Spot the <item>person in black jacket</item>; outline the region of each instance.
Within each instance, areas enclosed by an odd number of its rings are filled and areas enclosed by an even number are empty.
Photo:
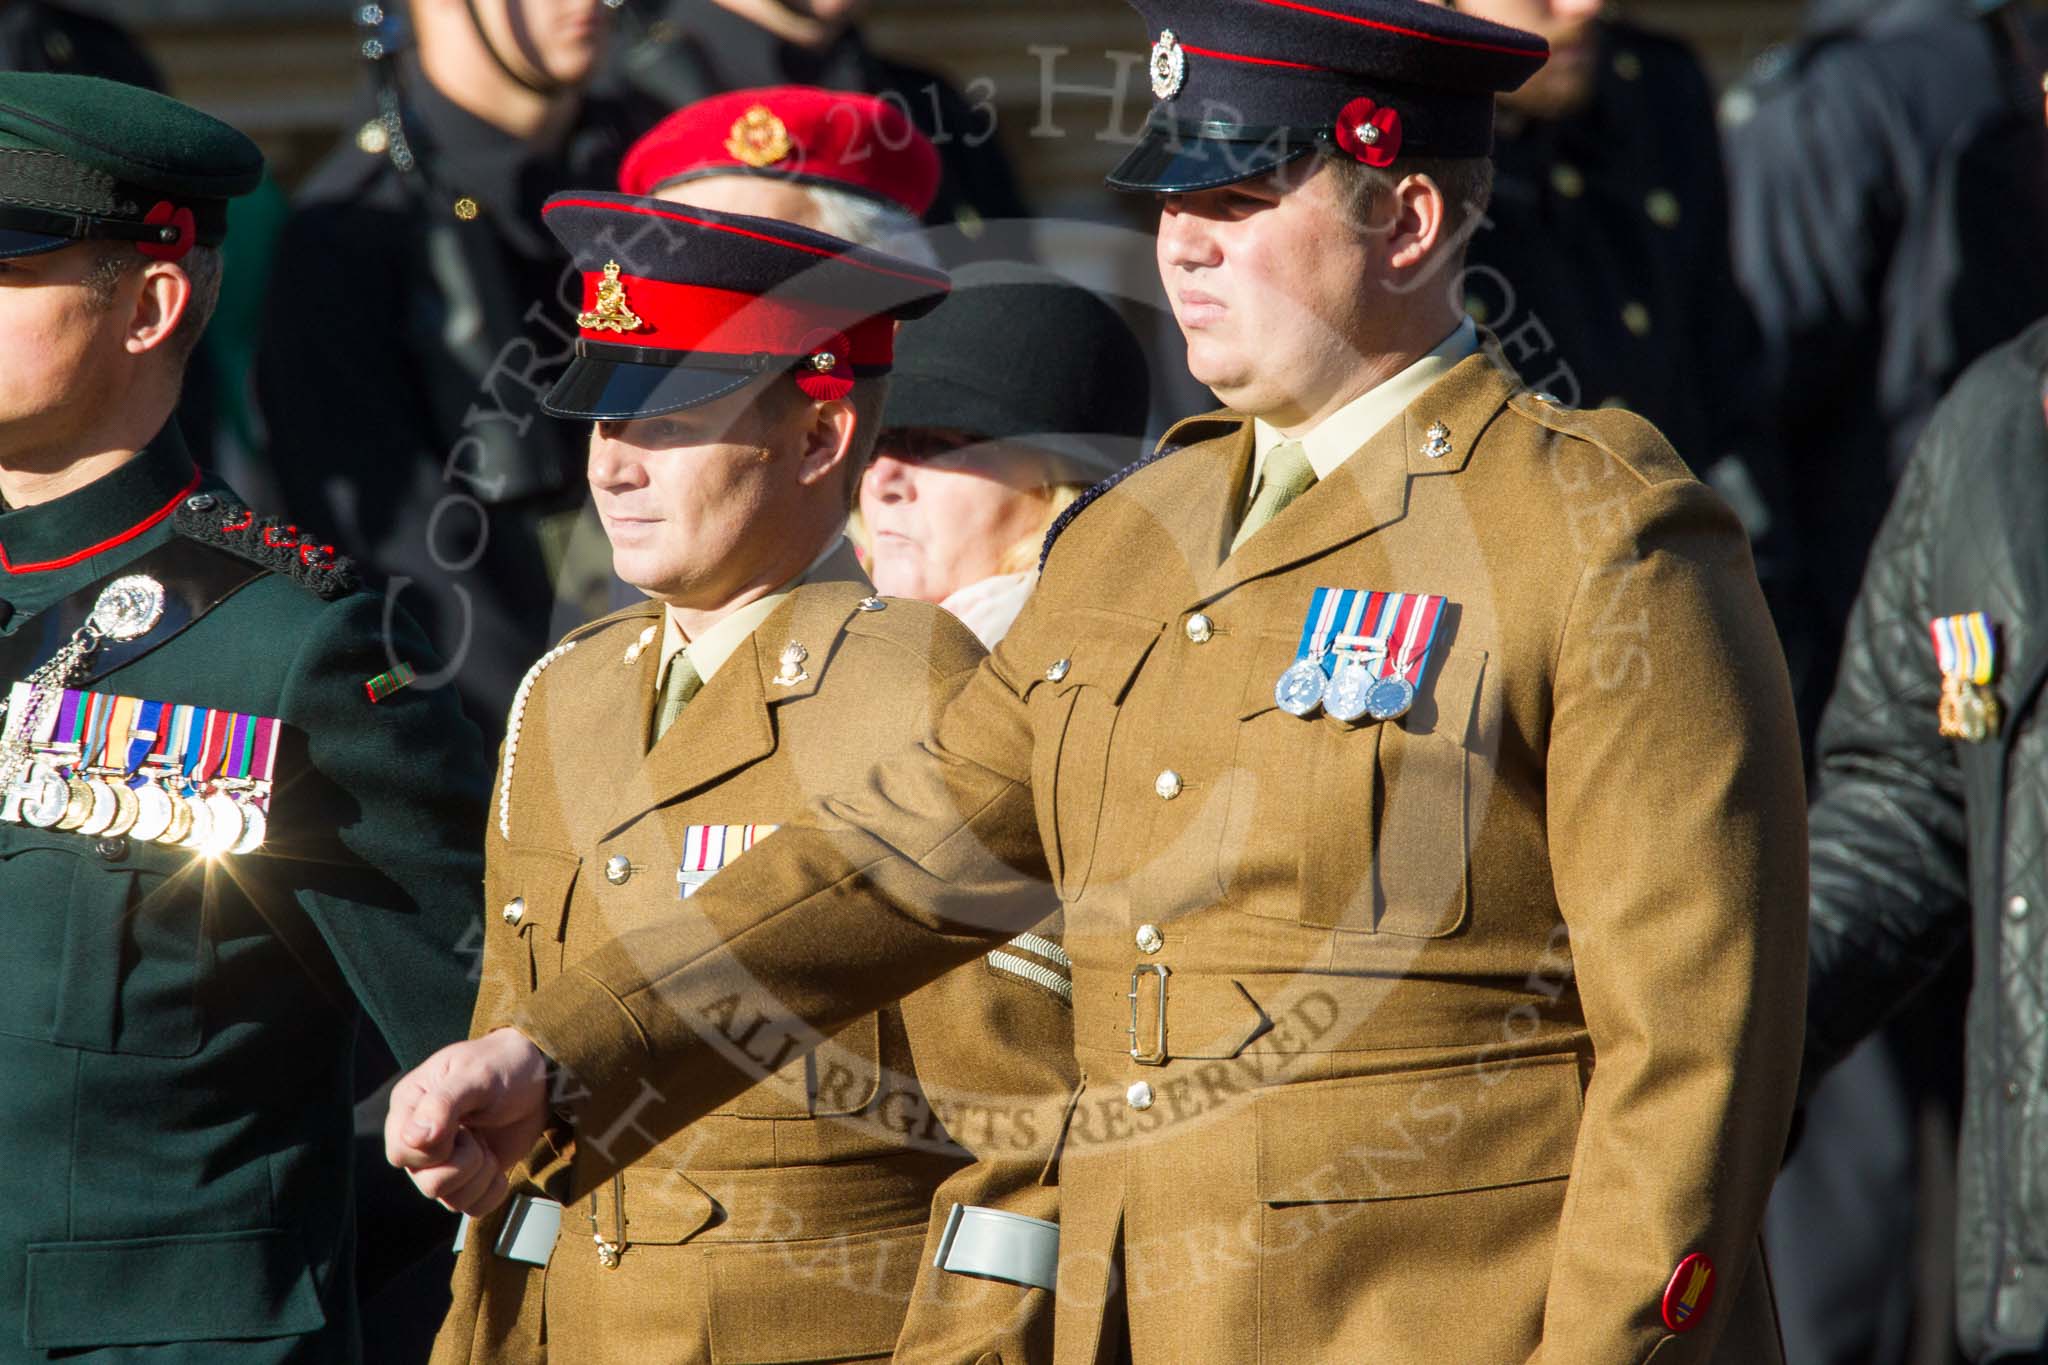
[[[377,85],[352,142],[333,152],[304,186],[278,251],[256,376],[273,471],[293,514],[351,544],[380,578],[390,600],[423,622],[448,665],[416,686],[454,686],[471,718],[494,744],[501,735],[519,677],[562,631],[607,609],[611,578],[601,530],[587,512],[581,434],[539,418],[538,401],[568,362],[573,336],[560,328],[563,292],[581,284],[540,221],[539,206],[555,190],[611,183],[625,146],[653,117],[582,96],[604,46],[609,11],[600,0],[412,0],[412,47],[389,26],[369,36]]]
[[[1957,1321],[1972,1360],[2034,1360],[2048,1331],[2048,837],[2048,728],[2037,714],[2048,667],[2048,418],[2048,318],[1974,365],[1935,413],[1877,538],[1847,632],[1842,671],[1821,728],[1819,794],[1812,812],[1810,971],[1806,1074],[1808,1084],[1897,1012],[1957,954],[1973,957],[1957,1229]]]
[[[622,41],[600,88],[620,84],[676,109],[715,94],[750,87],[805,85],[882,96],[898,107],[938,148],[943,169],[939,189],[924,218],[929,227],[958,229],[932,238],[947,261],[984,255],[999,245],[984,238],[989,225],[1022,220],[1029,212],[998,139],[994,84],[984,76],[969,83],[965,92],[937,72],[881,55],[868,46],[858,26],[862,0],[624,0]],[[1004,249],[1014,245],[1014,233],[997,234]]]

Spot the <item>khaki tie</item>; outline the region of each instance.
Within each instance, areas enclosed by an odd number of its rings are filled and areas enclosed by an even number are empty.
[[[1233,554],[1252,536],[1266,525],[1288,505],[1317,482],[1317,476],[1300,442],[1287,441],[1273,448],[1263,462],[1259,488],[1231,544]]]
[[[672,656],[666,668],[658,696],[654,738],[657,743],[673,725],[686,705],[703,687],[704,681],[690,660],[686,648]]]

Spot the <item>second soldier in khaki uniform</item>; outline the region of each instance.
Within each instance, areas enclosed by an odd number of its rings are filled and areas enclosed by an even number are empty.
[[[646,352],[585,346],[567,414],[597,418],[589,474],[622,577],[664,598],[575,630],[528,672],[513,706],[487,840],[490,923],[476,1029],[487,1032],[596,945],[637,928],[703,933],[688,900],[700,885],[824,793],[859,781],[881,755],[915,742],[982,656],[972,637],[943,611],[874,596],[841,531],[887,354],[887,333],[828,306],[878,271],[902,271],[881,293],[907,315],[944,291],[943,277],[866,254],[813,264],[846,244],[784,224],[698,211],[674,217],[653,201],[606,195],[553,206],[548,221],[594,277],[585,336],[691,337],[701,299],[792,277],[762,308],[817,342],[798,364],[762,375],[602,359]],[[772,1032],[734,997],[723,1044],[760,1082],[566,1209],[531,1195],[466,1230],[453,1311],[437,1345],[436,1362],[781,1362],[896,1358],[945,1365],[1016,1365],[1049,1349],[1051,1269],[1058,1245],[1049,1151],[1071,1091],[1070,978],[1056,939],[1036,931],[837,1033],[810,1055],[764,1042]],[[704,353],[663,359],[718,361],[716,337],[696,337]]]

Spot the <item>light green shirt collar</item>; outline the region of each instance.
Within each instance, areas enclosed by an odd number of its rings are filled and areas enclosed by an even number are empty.
[[[1325,479],[1408,409],[1420,396],[1459,363],[1480,349],[1476,324],[1467,317],[1438,346],[1399,373],[1357,397],[1299,439],[1318,480]],[[1255,498],[1265,460],[1272,449],[1289,439],[1262,419],[1255,419],[1255,459],[1247,496]]]
[[[708,684],[717,671],[800,585],[808,581],[848,545],[844,535],[837,536],[804,571],[769,594],[722,617],[696,639],[686,641],[671,611],[663,609],[664,629],[662,648],[655,676],[657,693],[671,659],[685,648],[699,676]]]

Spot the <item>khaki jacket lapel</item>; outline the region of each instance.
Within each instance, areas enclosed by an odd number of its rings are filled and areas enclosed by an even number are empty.
[[[1213,597],[1249,581],[1283,571],[1323,555],[1399,520],[1406,513],[1411,479],[1462,473],[1476,443],[1518,384],[1483,351],[1463,361],[1337,469],[1287,507],[1219,567],[1205,595]],[[1440,422],[1450,431],[1451,453],[1432,458],[1428,453],[1430,428]],[[1243,419],[1244,440],[1249,441],[1252,423]],[[1226,509],[1234,529],[1236,503]]]
[[[606,838],[658,808],[714,784],[774,754],[777,743],[772,707],[813,694],[849,611],[871,589],[849,547],[825,560],[729,657],[647,754],[606,826]],[[650,671],[639,713],[643,746],[653,706],[653,679]],[[783,650],[792,643],[802,645],[808,654],[792,675],[782,667]]]

